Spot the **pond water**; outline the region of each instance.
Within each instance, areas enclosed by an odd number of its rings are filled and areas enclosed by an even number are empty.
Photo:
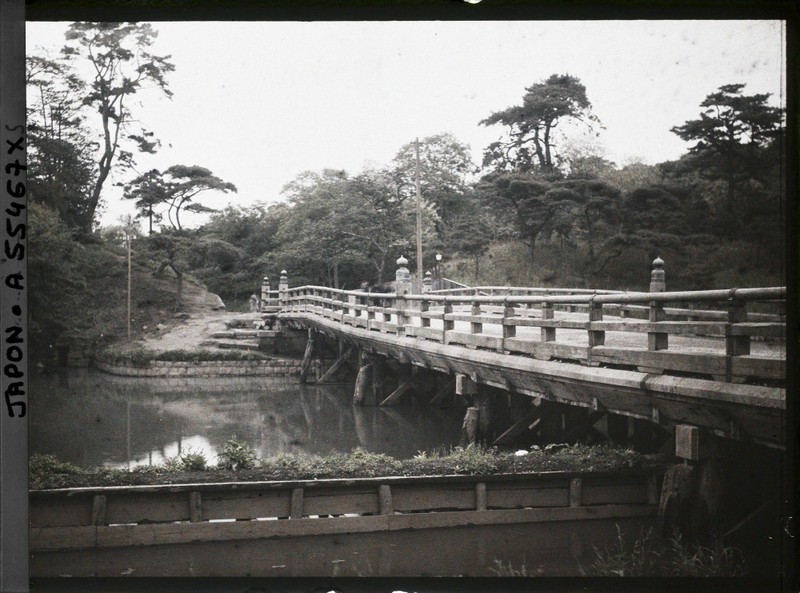
[[[214,464],[226,441],[233,437],[248,444],[261,459],[284,453],[324,454],[350,451],[357,447],[399,458],[409,458],[419,451],[451,446],[458,442],[463,412],[412,404],[390,408],[352,406],[353,384],[314,386],[299,385],[296,377],[159,379],[122,378],[91,370],[72,370],[56,374],[42,374],[31,378],[29,444],[31,454],[52,454],[62,460],[87,468],[103,466],[123,469],[161,463],[166,459],[189,452],[202,453],[210,464]]]

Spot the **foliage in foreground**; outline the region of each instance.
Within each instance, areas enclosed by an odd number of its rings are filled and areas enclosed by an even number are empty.
[[[383,476],[482,475],[555,471],[603,471],[633,469],[653,464],[652,459],[630,450],[604,446],[566,445],[533,450],[523,456],[475,446],[442,448],[427,452],[420,452],[411,459],[396,459],[390,456],[357,448],[348,453],[332,453],[324,456],[305,454],[282,454],[266,459],[258,459],[255,451],[234,436],[228,440],[218,455],[218,464],[210,467],[202,454],[189,451],[160,465],[135,468],[131,471],[102,468],[91,470],[60,462],[51,455],[32,455],[30,465],[30,489],[43,489],[84,486],[180,483],[199,479],[193,472],[203,471],[205,481],[248,480],[299,480],[378,477]]]
[[[746,575],[745,561],[741,549],[723,546],[721,541],[715,541],[708,546],[697,543],[685,542],[678,532],[669,538],[661,538],[654,535],[652,528],[640,532],[639,538],[628,543],[618,524],[616,539],[609,545],[594,548],[595,558],[591,566],[582,572],[587,576],[601,576],[640,577],[666,576],[703,577],[733,577]]]

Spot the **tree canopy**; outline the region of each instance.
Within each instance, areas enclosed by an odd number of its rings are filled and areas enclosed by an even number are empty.
[[[61,52],[68,60],[85,59],[91,64],[94,77],[86,86],[82,99],[82,104],[95,110],[99,114],[102,131],[95,160],[96,171],[87,203],[87,217],[91,225],[100,200],[103,187],[116,161],[124,167],[133,164],[133,153],[123,146],[130,146],[141,152],[155,152],[159,144],[154,134],[141,126],[131,110],[131,98],[146,88],[156,88],[168,97],[172,96],[166,76],[174,67],[167,56],[160,56],[150,53],[150,48],[158,34],[148,23],[76,22],[71,24],[66,34],[67,44]]]
[[[489,145],[484,154],[484,166],[505,171],[529,172],[536,170],[545,174],[553,173],[558,163],[555,142],[554,131],[562,120],[571,119],[588,123],[599,121],[592,113],[585,87],[578,78],[567,74],[554,74],[545,80],[538,82],[527,88],[521,104],[493,113],[479,123],[486,126],[498,124],[505,126],[507,130],[505,138]]]
[[[743,218],[735,212],[741,204],[741,198],[746,198],[748,180],[761,180],[771,159],[765,149],[779,137],[783,117],[782,110],[768,105],[769,94],[743,95],[744,84],[728,84],[720,87],[716,92],[709,94],[700,105],[703,109],[699,119],[689,120],[682,125],[674,127],[670,130],[684,140],[695,143],[689,148],[689,156],[682,161],[686,169],[698,171],[705,178],[724,182],[726,190],[723,206],[727,216],[727,224],[734,232],[743,224]]]
[[[155,169],[145,173],[125,185],[124,198],[134,200],[139,212],[139,217],[148,217],[151,233],[153,220],[162,220],[165,212],[172,229],[182,231],[180,217],[181,211],[202,212],[213,212],[213,209],[192,200],[202,192],[215,191],[224,193],[237,192],[236,186],[217,177],[209,169],[199,166],[173,165],[162,173]],[[154,211],[160,206],[162,210]]]

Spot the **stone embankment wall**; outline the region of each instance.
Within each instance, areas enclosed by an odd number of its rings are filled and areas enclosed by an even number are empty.
[[[115,375],[135,377],[211,377],[274,376],[296,375],[300,372],[302,361],[286,359],[263,361],[213,361],[191,362],[153,361],[146,367],[140,367],[118,363],[114,364],[96,361],[94,365],[97,369]]]

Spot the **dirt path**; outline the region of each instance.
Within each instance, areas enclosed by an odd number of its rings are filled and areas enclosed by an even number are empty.
[[[227,330],[232,322],[239,322],[244,327],[252,327],[253,322],[260,320],[260,314],[255,313],[228,312],[220,308],[225,306],[218,296],[191,285],[189,290],[184,293],[184,307],[188,318],[174,318],[167,324],[160,324],[158,333],[145,336],[140,342],[141,347],[159,352],[182,349],[191,350],[206,347],[216,347],[212,337],[214,333]]]

